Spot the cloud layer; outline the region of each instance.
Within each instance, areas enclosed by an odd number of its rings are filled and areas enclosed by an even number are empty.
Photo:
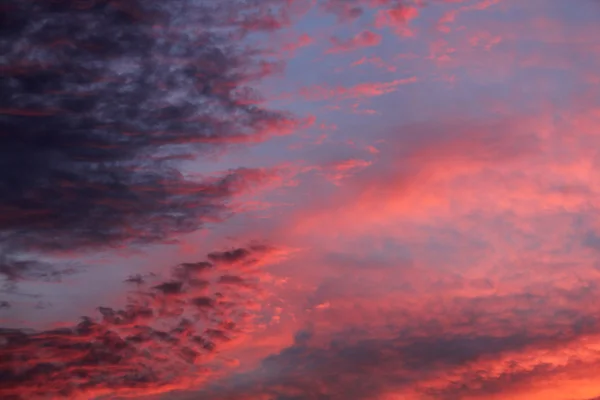
[[[223,2],[180,0],[169,2],[12,2],[6,8],[12,17],[3,26],[2,90],[11,96],[0,101],[0,230],[3,239],[0,277],[10,286],[0,308],[0,397],[19,399],[56,398],[134,398],[174,400],[399,400],[592,400],[600,397],[600,327],[595,299],[600,295],[599,111],[600,9],[595,1],[530,0],[228,0]],[[30,307],[32,295],[64,307]]]

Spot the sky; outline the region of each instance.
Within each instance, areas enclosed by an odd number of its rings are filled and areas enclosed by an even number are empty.
[[[5,0],[0,6],[0,309],[0,397],[15,400],[58,399],[247,400],[600,400],[600,200],[600,1],[589,0]]]

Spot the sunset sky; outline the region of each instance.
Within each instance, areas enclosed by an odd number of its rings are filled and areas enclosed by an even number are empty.
[[[14,400],[59,399],[256,400],[599,400],[600,388],[600,0],[4,0],[0,10],[0,398]]]

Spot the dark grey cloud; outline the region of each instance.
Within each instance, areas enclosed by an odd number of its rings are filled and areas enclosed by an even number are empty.
[[[336,15],[339,21],[344,21],[353,20],[358,18],[364,14],[365,10],[361,0],[326,0],[322,2],[322,6],[325,11]]]
[[[208,253],[208,258],[212,261],[216,263],[229,264],[233,264],[242,261],[246,260],[250,256],[250,252],[246,249],[240,248],[241,249],[236,249],[228,251]]]
[[[28,279],[47,272],[40,272],[44,264],[36,258],[23,258],[22,252],[78,251],[163,241],[176,234],[194,231],[206,221],[223,217],[227,211],[227,200],[249,184],[265,178],[265,172],[245,169],[233,170],[216,179],[192,180],[180,171],[181,162],[212,153],[232,144],[261,140],[266,129],[289,119],[288,115],[263,109],[248,102],[248,96],[257,95],[245,84],[256,77],[260,66],[255,54],[239,46],[236,31],[244,26],[243,2],[234,0],[215,3],[190,0],[156,1],[75,1],[8,0],[3,2],[0,24],[0,178],[0,237],[4,254],[0,274],[9,279]],[[231,5],[240,5],[240,14],[234,16]]]

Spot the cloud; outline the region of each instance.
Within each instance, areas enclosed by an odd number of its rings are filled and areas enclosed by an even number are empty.
[[[345,40],[334,37],[331,40],[333,44],[333,47],[327,50],[327,53],[336,53],[354,51],[361,48],[377,46],[381,41],[381,35],[368,30],[365,30],[358,33],[350,39]]]
[[[318,168],[320,169],[325,177],[332,182],[337,185],[341,184],[342,181],[356,173],[356,172],[368,167],[372,164],[370,161],[359,159],[347,159],[341,161],[328,164]]]
[[[325,100],[333,98],[342,99],[356,99],[381,96],[396,91],[398,86],[418,82],[417,78],[413,76],[408,78],[395,80],[387,82],[369,82],[347,87],[343,87],[313,86],[300,89],[300,95],[308,100],[317,101]]]
[[[335,308],[340,306],[334,298],[321,317],[315,317],[305,329],[297,331],[292,345],[266,358],[256,370],[235,375],[207,386],[205,390],[187,398],[206,399],[281,399],[294,398],[317,399],[385,399],[397,396],[413,399],[502,398],[529,399],[546,385],[551,399],[580,398],[569,386],[569,380],[578,378],[589,394],[600,389],[594,382],[594,373],[584,373],[586,368],[597,368],[600,362],[595,349],[600,339],[600,326],[597,319],[588,317],[586,308],[580,308],[581,297],[595,296],[596,286],[576,288],[567,292],[558,290],[534,295],[523,293],[504,297],[495,295],[449,300],[441,293],[430,295],[435,301],[418,306],[415,302],[394,306],[392,313],[381,315],[381,302],[371,310],[351,305],[345,310]],[[389,323],[385,330],[374,330],[373,318],[381,318]],[[337,320],[338,315],[350,316],[350,309],[357,313],[351,320]],[[502,314],[489,313],[489,306],[495,310],[503,308]]]
[[[209,253],[208,257],[211,261],[224,264],[234,264],[247,259],[250,255],[250,252],[248,250],[242,248],[236,249],[229,251]]]
[[[38,168],[53,179],[26,180],[13,204],[44,198],[31,212],[0,212],[0,222],[18,218],[8,237],[16,250],[0,259],[0,275],[9,280],[56,280],[81,268],[76,264],[53,265],[44,256],[68,250],[92,250],[168,241],[209,222],[219,222],[236,212],[229,222],[198,233],[179,250],[152,249],[159,257],[146,260],[155,269],[160,257],[186,261],[155,275],[141,272],[126,279],[128,298],[117,306],[118,290],[105,291],[107,302],[78,323],[35,331],[0,329],[0,398],[147,398],[231,400],[367,399],[382,400],[591,400],[599,397],[600,327],[595,299],[600,295],[600,228],[597,173],[600,117],[596,89],[567,67],[574,54],[587,54],[576,68],[592,71],[596,57],[591,13],[570,14],[561,0],[521,2],[489,9],[499,14],[466,13],[495,3],[478,1],[316,0],[310,18],[287,30],[297,17],[290,0],[228,0],[224,3],[195,0],[186,11],[207,11],[170,20],[172,24],[145,23],[147,4],[126,12],[151,32],[149,41],[172,61],[173,74],[150,70],[167,84],[189,60],[176,45],[178,35],[195,37],[193,52],[213,48],[194,68],[207,68],[219,79],[200,93],[202,124],[217,133],[188,132],[176,111],[143,114],[154,125],[177,120],[183,125],[141,135],[128,128],[105,148],[74,143],[73,161],[66,138],[50,150]],[[264,83],[284,92],[305,84],[299,100],[328,101],[349,111],[378,114],[374,117],[326,112],[322,104],[293,103],[289,106],[318,116],[313,130],[291,138],[277,138],[261,148],[232,153],[207,167],[221,171],[207,176],[186,174],[183,162],[294,131],[300,122],[286,115],[261,109],[264,100],[249,86],[255,79],[281,73],[285,79]],[[245,48],[254,42],[281,45],[306,30],[298,45],[314,40],[325,52],[332,34],[347,46],[365,29],[372,29],[377,14],[386,42],[350,68],[314,51],[303,52],[285,71],[282,63],[262,59],[262,50]],[[51,121],[67,112],[58,107],[37,109],[5,105],[0,120]],[[104,163],[108,171],[122,171],[122,186],[97,178],[89,156],[118,157]],[[460,26],[437,41],[436,21],[449,8],[460,8]],[[250,205],[245,193],[275,180],[278,188]],[[64,10],[61,2],[55,12],[81,17],[117,6],[117,2],[82,11]],[[413,20],[427,37],[406,41],[390,33],[408,33]],[[161,89],[161,100],[177,103],[188,98],[175,89]],[[224,162],[255,165],[288,163],[286,168],[225,168]],[[59,186],[51,173],[56,166],[78,178]],[[0,301],[2,312],[19,315],[19,301]],[[70,221],[55,226],[41,205]],[[130,141],[153,142],[118,156]],[[456,76],[455,87],[440,84],[440,74]],[[166,132],[177,138],[155,146],[154,141]],[[209,249],[202,256],[186,259],[199,245]],[[546,18],[547,14],[569,18],[572,25]],[[32,66],[6,68],[15,77]],[[126,62],[112,78],[130,75]],[[44,46],[24,46],[30,58]],[[390,11],[415,6],[415,15]],[[400,85],[415,82],[417,72],[419,85],[403,91]],[[9,25],[17,26],[29,16],[11,18]],[[106,81],[97,79],[90,90],[101,90]],[[69,114],[59,126],[80,121]],[[36,146],[44,144],[43,136],[30,136]],[[88,299],[89,286],[75,287]],[[170,10],[152,20],[169,20]],[[488,81],[502,67],[502,79]],[[291,247],[297,250],[293,259],[285,259]],[[269,246],[250,241],[265,237]],[[275,58],[292,55],[266,51]],[[75,51],[76,64],[87,65]],[[68,46],[58,39],[51,46]],[[0,81],[9,86],[19,79]]]
[[[389,72],[394,72],[398,69],[396,66],[389,64],[379,57],[372,57],[368,58],[363,56],[361,59],[355,61],[350,65],[354,67],[366,64],[371,64],[379,68],[387,70]]]
[[[416,7],[400,4],[395,7],[377,11],[375,19],[375,24],[378,28],[389,27],[397,34],[401,36],[413,36],[413,32],[407,26],[410,21],[418,17],[419,11]]]
[[[414,18],[418,15],[418,9],[402,0],[321,0],[317,2],[325,12],[336,15],[339,22],[351,22],[367,14],[370,10],[384,8],[383,10],[378,10],[376,21],[379,26],[402,24]],[[422,2],[416,0],[417,5],[422,6]]]
[[[350,21],[358,18],[363,15],[364,9],[362,4],[362,0],[324,0],[320,4],[324,11],[331,13],[337,16],[339,21]]]
[[[472,4],[465,5],[449,11],[445,12],[440,18],[437,23],[437,29],[441,32],[445,33],[449,33],[451,29],[449,25],[455,22],[458,17],[462,14],[466,12],[475,11],[483,11],[501,2],[503,0],[482,0]],[[456,1],[456,3],[463,3],[460,1]]]
[[[306,47],[310,45],[314,42],[313,38],[307,34],[302,34],[296,38],[295,39],[295,40],[285,44],[283,47],[283,50],[293,52],[297,51],[298,49]]]
[[[234,276],[230,263],[222,267],[202,261],[195,263],[183,263],[172,268],[168,278],[157,284],[134,282],[139,284],[131,294],[128,304],[122,309],[98,307],[99,317],[85,317],[75,326],[37,332],[12,329],[0,329],[0,357],[3,361],[0,367],[0,397],[18,399],[39,399],[49,397],[92,398],[96,396],[140,395],[164,392],[204,382],[220,365],[213,360],[216,352],[233,343],[254,323],[250,304],[262,297],[255,274],[249,279],[242,276],[238,269]],[[208,254],[244,254],[260,260],[278,249],[267,246],[252,245],[227,252]],[[197,286],[198,276],[202,276],[207,285]],[[181,270],[189,272],[182,275]]]
[[[275,2],[270,2],[268,1],[262,4],[258,3],[251,3],[253,7],[249,7],[246,9],[247,13],[240,13],[236,14],[241,17],[236,21],[246,32],[267,31],[276,31],[290,25],[291,22],[285,6],[281,7],[274,7]],[[237,13],[238,9],[233,11]]]
[[[471,207],[490,207],[495,204],[504,209],[515,206],[515,202],[490,203],[490,199],[510,197],[515,184],[498,187],[485,175],[499,166],[509,169],[525,164],[540,156],[542,143],[537,135],[545,128],[533,118],[498,119],[462,122],[448,119],[401,126],[391,129],[377,155],[367,168],[350,163],[340,164],[337,172],[329,167],[327,174],[331,176],[342,174],[347,176],[339,191],[322,199],[314,197],[314,203],[306,205],[290,216],[291,220],[289,229],[298,234],[310,235],[318,229],[319,234],[334,238],[341,232],[351,235],[378,235],[384,227],[389,227],[396,235],[400,234],[397,221],[429,221],[438,217],[450,218],[462,209],[466,214]],[[530,204],[534,207],[535,202],[549,198],[540,192]],[[496,195],[486,192],[490,198],[481,193],[482,184]],[[361,215],[360,220],[355,219],[354,215]],[[462,199],[458,204],[453,204],[457,199]],[[557,198],[557,207],[562,202]]]
[[[297,221],[289,221],[272,236],[288,234],[288,240],[301,240],[290,233],[310,217],[314,217],[301,233],[312,246],[295,263],[282,270],[289,275],[290,284],[282,291],[290,303],[284,313],[304,322],[295,343],[266,358],[258,368],[217,382],[192,398],[223,399],[394,399],[524,399],[583,400],[600,393],[595,372],[600,364],[597,351],[600,341],[600,327],[590,300],[598,296],[597,271],[593,265],[598,255],[587,251],[597,235],[587,234],[589,214],[597,182],[589,179],[595,152],[584,152],[589,143],[573,142],[567,146],[559,139],[570,132],[587,135],[588,130],[567,124],[550,131],[545,115],[461,121],[453,118],[401,126],[388,133],[373,164],[346,179],[343,192],[325,192],[319,204],[303,204]],[[587,189],[570,188],[575,199],[573,204],[557,193],[550,195],[551,186],[579,182],[582,178]],[[591,126],[582,112],[568,118],[585,126]],[[327,257],[329,249],[337,249],[344,257]],[[310,181],[313,197],[320,196],[315,184]],[[561,149],[561,161],[554,158],[554,150]],[[585,158],[581,171],[570,162],[580,163]]]
[[[246,101],[249,81],[268,73],[264,64],[235,46],[231,36],[213,28],[222,28],[228,6],[211,7],[198,1],[176,0],[168,5],[159,1],[129,2],[51,2],[35,1],[9,2],[6,6],[9,24],[5,25],[0,45],[3,53],[0,110],[0,230],[4,258],[1,275],[13,279],[33,278],[44,265],[34,253],[28,258],[23,252],[78,251],[163,241],[177,234],[194,231],[208,221],[219,220],[227,211],[227,201],[245,187],[258,183],[265,177],[264,172],[238,168],[215,178],[193,179],[181,172],[181,162],[222,151],[232,144],[257,142],[294,129],[295,122],[289,115],[264,109]],[[247,28],[252,19],[246,14],[243,25]],[[238,24],[234,18],[231,27],[237,30]]]

